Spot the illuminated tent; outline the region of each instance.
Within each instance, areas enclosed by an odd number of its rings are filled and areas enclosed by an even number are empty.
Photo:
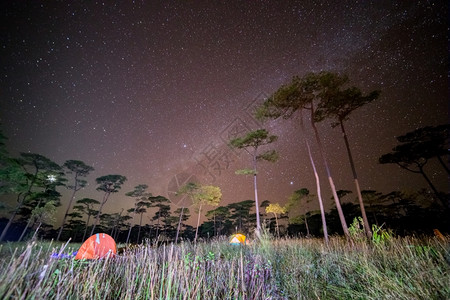
[[[103,233],[97,233],[86,240],[79,249],[75,259],[99,259],[104,258],[109,256],[113,256],[117,253],[116,244],[113,238],[107,234]]]
[[[246,245],[247,242],[246,237],[245,235],[241,234],[237,233],[239,234],[235,234],[230,237],[230,241],[229,243],[233,245]]]

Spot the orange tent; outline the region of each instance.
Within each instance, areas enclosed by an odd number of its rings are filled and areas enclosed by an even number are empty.
[[[238,233],[239,234],[235,234],[230,237],[230,244],[237,245],[241,244],[242,245],[246,245],[246,236]]]
[[[79,249],[75,259],[98,259],[110,256],[114,256],[117,253],[116,244],[113,238],[107,234],[103,233],[97,233],[86,240]]]

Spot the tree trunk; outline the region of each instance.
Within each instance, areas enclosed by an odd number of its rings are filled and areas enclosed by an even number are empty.
[[[338,195],[334,183],[323,148],[320,138],[318,130],[314,122],[314,106],[315,105],[311,104],[311,125],[314,131],[317,144],[318,144],[319,150],[328,178],[337,210],[344,234],[348,240],[350,236],[344,215],[342,209]]]
[[[18,204],[12,214],[8,222],[3,230],[1,235],[0,236],[0,242],[3,241],[4,237],[5,237],[8,230],[14,220],[15,216],[16,216],[17,212],[22,205],[23,205],[24,199],[23,197],[22,200],[19,202],[18,200]],[[21,195],[21,194],[20,193],[17,197],[19,200]]]
[[[142,221],[143,213],[140,214],[140,219],[138,231],[137,242],[138,245],[140,243],[139,238],[140,238],[140,234]]]
[[[22,241],[23,237],[25,236],[26,232],[32,221],[34,219],[33,216],[30,216],[24,229],[22,232],[21,236],[19,237],[18,242]],[[36,207],[37,208],[39,208],[42,201],[42,199],[39,199],[39,201]]]
[[[61,227],[57,236],[56,241],[59,241],[61,235],[64,227],[65,223],[67,217],[76,193],[78,189],[78,180],[77,182],[78,173],[75,173],[75,180],[74,189],[65,213],[62,222]]]
[[[132,227],[132,223],[130,220],[130,224],[127,236],[126,243],[127,244],[128,244],[131,233]],[[136,209],[136,205],[133,213],[133,216],[135,216]]]
[[[439,154],[437,157],[438,160],[442,166],[446,171],[448,175],[450,175],[450,171],[446,164],[444,162],[441,156]]]
[[[319,205],[321,213],[322,224],[325,241],[328,246],[328,244],[329,240],[326,221],[325,214],[322,197],[321,192],[320,181],[312,155],[308,141],[306,139],[306,143],[310,160],[312,165],[313,171],[315,176],[317,192],[319,201]]]
[[[25,235],[29,226],[30,226],[31,220],[33,219],[32,215],[28,220],[26,225],[21,234],[18,240],[18,242],[21,242]]]
[[[448,203],[446,203],[446,199],[441,196],[441,195],[434,185],[430,179],[426,174],[423,168],[423,166],[419,166],[420,172],[429,185],[430,187],[436,195],[437,197],[442,203],[445,209],[448,210],[449,208]]]
[[[199,208],[198,217],[196,230],[195,234],[194,243],[196,243],[198,235],[198,230],[200,219],[202,205],[200,205]]]
[[[117,237],[120,232],[120,228],[119,225],[121,217],[121,213],[122,214],[124,210],[122,207],[122,209],[118,216],[116,220],[113,228],[114,230],[114,235],[112,235],[113,239],[116,240],[117,240]]]
[[[90,219],[91,215],[89,213],[88,216],[85,229],[83,235],[82,241],[84,242],[86,235],[89,224]]]
[[[179,233],[181,229],[182,218],[184,210],[184,207],[182,207],[180,214],[179,221],[178,223],[176,236],[175,243],[176,244],[178,240],[179,234]]]
[[[279,227],[278,222],[277,215],[278,214],[274,213],[276,221],[276,225],[277,237],[280,238],[279,231]]]
[[[42,224],[42,222],[39,222],[39,224],[36,229],[33,235],[32,240],[34,240],[38,232],[38,231],[40,228]]]
[[[21,242],[25,235],[27,230],[30,225],[33,218],[32,215],[28,220],[26,225],[21,234],[18,240],[18,242]]]
[[[375,223],[378,227],[379,225],[379,223],[378,223],[376,215],[374,211],[372,213],[373,219],[374,217]]]
[[[302,114],[300,117],[301,129],[303,134],[306,147],[307,147],[308,153],[313,170],[315,178],[316,184],[317,193],[321,214],[321,218],[323,231],[325,242],[328,245],[329,240],[326,221],[325,214],[321,192],[320,180],[315,164],[311,151],[308,139],[307,139],[304,127],[303,118]]]
[[[259,207],[258,195],[257,186],[257,160],[256,162],[257,154],[257,150],[255,149],[253,157],[254,177],[254,193],[255,197],[256,217],[256,234],[257,238],[260,238],[261,236],[261,232],[260,234],[261,228],[260,222]]]
[[[115,225],[112,226],[112,227],[109,235],[114,238],[115,230]]]
[[[446,203],[447,200],[443,197],[441,195],[425,172],[423,168],[423,167],[426,163],[415,162],[419,170],[418,171],[411,169],[406,166],[402,165],[401,163],[397,163],[400,167],[411,172],[416,173],[420,173],[424,178],[437,197],[441,202],[445,209],[446,210],[450,209],[449,208],[447,201]]]
[[[132,224],[130,222],[130,224],[127,236],[126,243],[127,244],[128,244],[131,233],[132,228]]]
[[[214,237],[217,236],[216,221],[216,214],[214,213],[213,217],[214,231]]]
[[[372,234],[366,213],[360,188],[357,174],[350,148],[348,140],[344,126],[342,120],[340,120],[340,125],[347,151],[352,171],[355,184],[361,212],[365,229],[365,232],[368,239],[372,239]]]
[[[158,238],[159,232],[160,219],[161,213],[161,206],[159,212],[158,210],[157,226],[155,234],[155,240],[159,239]]]
[[[18,204],[16,208],[2,232],[1,236],[0,237],[0,242],[3,241],[3,240],[13,221],[18,211],[23,205],[25,203],[25,199],[31,194],[31,190],[34,185],[39,170],[35,163],[35,172],[33,176],[33,178],[29,186],[27,191],[23,196],[21,201],[19,202],[18,200]],[[19,199],[22,194],[19,194],[17,199]]]
[[[94,233],[96,227],[99,223],[100,221],[100,217],[102,210],[102,209],[104,205],[107,201],[108,199],[109,193],[105,193],[103,200],[100,206],[99,210],[95,219],[93,225],[90,236],[92,236]]]
[[[100,222],[100,217],[103,205],[104,205],[104,202],[101,203],[103,204],[101,204],[98,212],[97,215],[94,220],[92,229],[91,230],[90,236],[92,236],[94,233],[96,227]]]
[[[305,219],[305,224],[307,232],[307,235],[305,236],[309,237],[310,235],[309,227],[307,219],[307,215],[306,214],[304,215]]]

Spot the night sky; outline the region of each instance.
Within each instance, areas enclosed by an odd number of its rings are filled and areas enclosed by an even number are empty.
[[[299,132],[298,119],[272,121],[261,126],[251,115],[253,108],[295,75],[303,75],[309,72],[334,71],[348,74],[352,83],[366,92],[380,89],[381,97],[353,113],[346,125],[362,189],[390,192],[395,190],[414,191],[427,186],[423,178],[392,165],[379,165],[378,158],[392,149],[397,143],[395,137],[424,126],[448,123],[448,90],[447,1],[338,1],[166,1],[122,1],[120,5],[112,2],[72,1],[3,1],[1,11],[2,27],[1,34],[0,120],[12,156],[27,152],[42,154],[60,164],[70,159],[82,160],[96,169],[87,178],[90,184],[76,198],[89,197],[101,200],[102,194],[96,191],[95,178],[109,174],[125,175],[128,180],[119,193],[112,195],[105,208],[106,213],[133,207],[133,200],[123,195],[139,184],[148,184],[152,194],[170,197],[177,185],[194,178],[202,183],[220,186],[223,193],[222,205],[254,198],[251,178],[234,174],[235,170],[250,166],[250,157],[244,152],[236,152],[226,146],[228,139],[243,131],[264,126],[280,139],[270,147],[279,150],[281,158],[276,164],[262,163],[259,175],[259,199],[284,203],[294,190],[306,187],[315,193],[314,176]],[[328,121],[319,126],[337,189],[355,190],[344,144],[338,128],[332,129]],[[448,190],[447,179],[440,166],[431,164],[425,170],[441,190]],[[321,176],[327,207],[333,205],[326,178]],[[64,206],[68,200],[66,195],[62,200]]]

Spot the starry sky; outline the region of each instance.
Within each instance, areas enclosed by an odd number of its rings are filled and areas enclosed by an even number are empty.
[[[259,184],[259,199],[284,203],[294,190],[305,187],[315,192],[314,176],[299,132],[298,119],[272,121],[263,125],[252,117],[252,110],[281,85],[289,82],[294,75],[303,75],[309,72],[330,71],[346,73],[353,84],[365,91],[381,90],[380,98],[354,112],[346,125],[362,189],[390,192],[394,190],[414,191],[427,185],[423,178],[392,165],[379,165],[377,159],[397,145],[395,137],[424,126],[448,123],[448,88],[447,1],[331,1],[142,1],[102,2],[94,1],[3,1],[1,11],[2,27],[1,34],[0,121],[11,155],[18,156],[19,152],[39,153],[61,164],[70,159],[82,160],[96,169],[87,178],[90,184],[76,196],[101,200],[102,193],[95,191],[95,177],[119,173],[129,178],[121,191],[110,198],[104,211],[114,212],[132,207],[133,200],[123,194],[139,184],[147,184],[153,195],[165,195],[177,204],[173,193],[179,185],[194,179],[221,187],[223,194],[222,205],[254,198],[251,178],[234,174],[235,170],[250,166],[250,158],[245,152],[232,150],[226,145],[229,138],[248,130],[264,127],[280,138],[270,147],[279,151],[281,158],[276,164],[260,163]],[[338,129],[332,129],[328,121],[319,126],[337,189],[355,190],[343,140]],[[446,177],[438,166],[431,163],[425,170],[441,190],[448,189]],[[321,177],[328,208],[333,204],[326,178]],[[61,201],[67,203],[67,195]]]

